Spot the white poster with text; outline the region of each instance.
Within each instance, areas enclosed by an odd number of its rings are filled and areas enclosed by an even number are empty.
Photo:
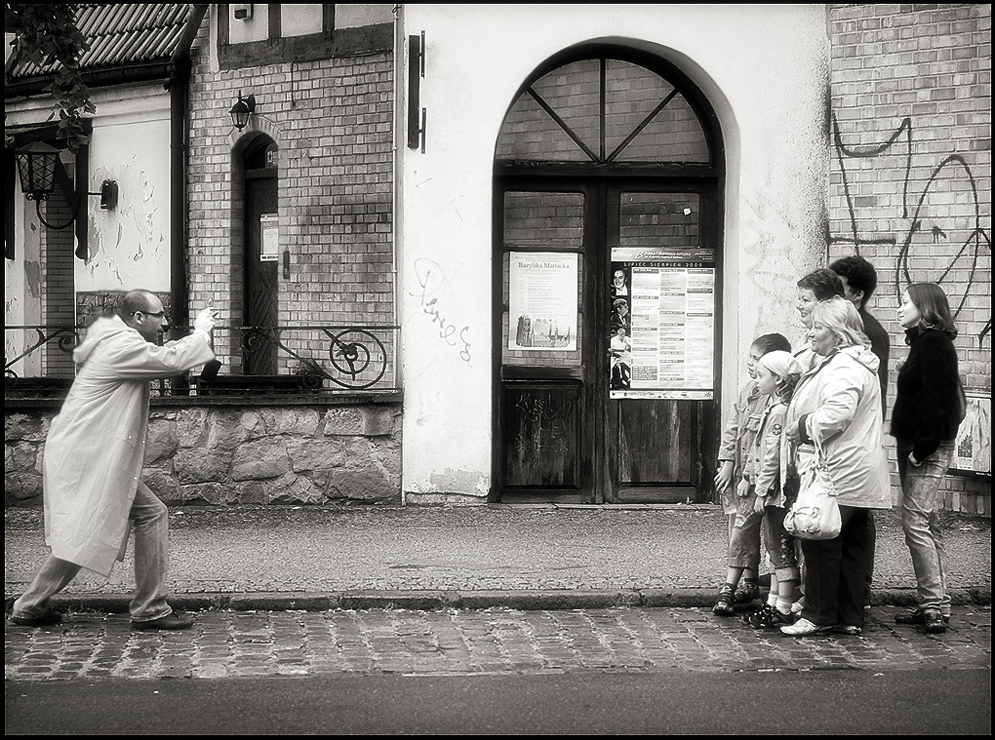
[[[578,255],[574,253],[511,252],[510,256],[509,289],[509,349],[516,350],[575,351],[577,346],[576,339],[578,319]]]

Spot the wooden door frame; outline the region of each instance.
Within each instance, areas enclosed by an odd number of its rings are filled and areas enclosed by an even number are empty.
[[[243,227],[243,304],[242,308],[243,324],[247,326],[259,326],[252,308],[255,295],[252,289],[253,281],[261,280],[262,266],[251,264],[253,260],[258,262],[262,247],[259,229],[261,216],[279,212],[279,168],[248,168],[244,163],[261,150],[265,151],[274,142],[269,136],[258,136],[242,151],[243,165],[242,171]],[[261,374],[253,371],[253,366],[260,366],[267,370],[266,375],[278,374],[279,363],[275,343],[264,340],[254,348],[243,344],[243,367],[246,374]],[[273,197],[277,211],[256,210],[252,201],[260,195],[254,184],[273,181]],[[274,262],[266,268],[272,275],[273,292],[270,297],[272,310],[276,320],[274,324],[279,324],[279,264]],[[265,332],[267,327],[260,329]]]
[[[722,263],[723,203],[721,178],[661,176],[655,177],[617,177],[608,179],[604,202],[605,212],[605,228],[604,245],[608,262],[600,267],[606,274],[610,267],[613,229],[617,236],[621,194],[628,192],[671,193],[695,193],[699,196],[701,212],[712,216],[701,220],[701,242],[714,250],[715,277],[714,282],[713,355],[713,398],[708,402],[697,402],[696,442],[699,458],[696,462],[698,469],[698,489],[692,494],[695,502],[702,503],[714,477],[719,438],[721,434],[722,317],[721,304],[723,277]],[[603,430],[606,440],[603,450],[608,459],[606,473],[603,483],[606,503],[632,503],[622,500],[620,480],[619,445],[607,441],[619,438],[617,405],[625,400],[606,398],[604,407],[607,413]]]
[[[504,194],[513,191],[564,193],[580,193],[584,195],[584,236],[580,254],[584,255],[584,290],[586,294],[597,287],[590,284],[593,279],[589,254],[600,227],[596,199],[591,197],[592,183],[587,179],[572,177],[540,176],[530,173],[525,176],[517,175],[496,177],[494,183],[492,255],[503,260]],[[496,346],[492,354],[492,484],[489,494],[489,501],[500,501],[508,492],[505,485],[503,435],[504,422],[502,398],[505,380],[527,379],[531,376],[528,370],[509,367],[509,377],[503,376],[502,354],[503,272],[502,263],[492,264],[492,333]],[[599,503],[594,468],[602,462],[586,456],[581,462],[581,475],[584,482],[579,493],[569,490],[548,489],[536,496],[574,503]],[[594,370],[582,364],[583,404],[582,433],[583,444],[586,451],[594,450],[590,409],[595,408],[591,394],[595,393]],[[584,318],[582,344],[585,354],[593,338],[595,321]],[[545,368],[548,379],[569,379],[572,374],[560,368]]]

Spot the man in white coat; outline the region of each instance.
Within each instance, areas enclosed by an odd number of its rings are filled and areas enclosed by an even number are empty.
[[[48,606],[52,596],[66,587],[82,568],[108,578],[116,561],[123,559],[129,531],[134,528],[136,590],[129,607],[133,629],[186,629],[194,623],[191,617],[174,613],[166,600],[165,583],[168,560],[168,509],[139,478],[144,464],[151,380],[178,375],[215,358],[210,337],[216,320],[213,308],[206,308],[196,316],[193,334],[160,347],[159,340],[168,326],[161,300],[150,291],[134,290],[125,295],[119,315],[95,319],[73,355],[78,372],[59,413],[52,421],[44,453],[45,534],[51,553],[24,594],[13,603],[12,620],[17,625],[34,626],[58,623],[62,615]]]

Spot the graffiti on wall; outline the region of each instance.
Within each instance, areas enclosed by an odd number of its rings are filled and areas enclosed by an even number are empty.
[[[884,142],[866,147],[852,147],[845,144],[835,115],[832,116],[832,129],[834,152],[840,171],[842,189],[848,211],[849,234],[831,236],[830,244],[852,244],[855,254],[860,254],[861,246],[894,246],[894,280],[898,297],[908,283],[926,279],[944,285],[956,318],[983,280],[987,282],[990,296],[990,232],[983,227],[977,182],[966,159],[957,153],[946,156],[932,166],[925,181],[913,160],[914,147],[913,126],[910,118],[905,118]],[[904,172],[900,185],[900,217],[896,211],[896,204],[885,195],[860,193],[855,185],[855,172],[871,169],[884,158],[900,161],[885,163],[889,172]],[[881,223],[897,224],[904,233],[899,236],[873,236],[865,225],[873,223],[875,232]],[[991,333],[991,315],[975,337],[980,346]]]
[[[570,400],[565,401],[559,400],[549,393],[525,391],[513,404],[518,428],[511,443],[516,455],[528,466],[534,466],[535,470],[540,470],[539,457],[544,454],[563,454],[568,451],[567,442],[571,437],[568,419],[576,410],[576,404]]]
[[[430,317],[431,323],[439,327],[439,337],[445,344],[456,349],[462,361],[469,363],[471,359],[470,326],[466,325],[460,327],[442,313],[438,303],[440,294],[447,285],[448,281],[440,265],[433,260],[426,258],[418,258],[414,262],[415,274],[420,291],[409,294],[417,298],[424,314]]]

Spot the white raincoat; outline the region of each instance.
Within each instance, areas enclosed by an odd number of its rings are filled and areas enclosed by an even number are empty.
[[[806,436],[821,443],[840,505],[863,508],[891,509],[890,480],[883,434],[880,386],[877,374],[879,360],[871,351],[860,346],[851,346],[841,350],[825,362],[810,369],[803,374],[790,401],[785,421],[786,426],[797,427],[799,420],[804,419]],[[797,450],[797,471],[802,473],[813,461],[814,447],[802,444]]]
[[[44,496],[46,541],[55,557],[74,563],[107,578],[116,560],[123,559],[129,530],[129,515],[144,462],[151,380],[178,375],[214,358],[207,332],[199,331],[163,347],[151,343],[117,316],[97,319],[87,330],[84,341],[73,351],[78,373],[58,415],[52,421],[44,452]]]

